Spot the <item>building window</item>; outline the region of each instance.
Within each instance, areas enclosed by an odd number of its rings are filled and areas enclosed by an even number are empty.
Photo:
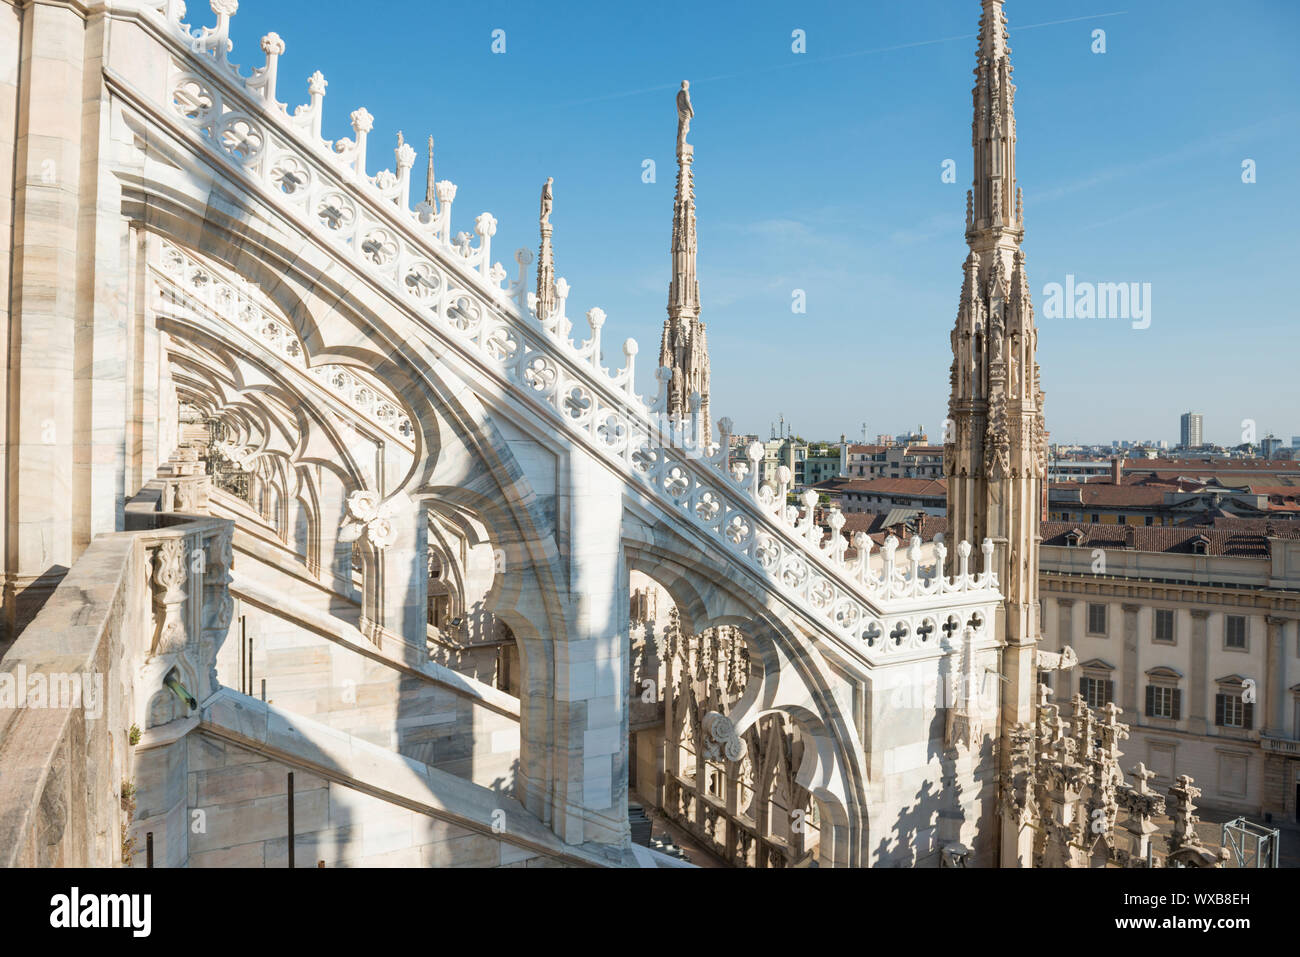
[[[1246,620],[1245,616],[1234,616],[1230,615],[1225,617],[1225,647],[1229,649],[1245,650],[1247,646]]]
[[[1107,605],[1099,603],[1088,603],[1088,634],[1105,636],[1106,632],[1106,615]]]
[[[1094,524],[1098,524],[1100,520],[1098,513],[1092,513],[1090,517],[1090,522]]]
[[[1085,699],[1090,707],[1095,709],[1102,708],[1113,700],[1113,681],[1106,678],[1086,676],[1080,679],[1080,693]]]
[[[1152,717],[1179,720],[1181,715],[1181,692],[1178,688],[1166,685],[1148,684],[1146,691],[1146,715]]]
[[[1175,613],[1173,609],[1156,609],[1154,623],[1154,641],[1175,644]]]
[[[1125,514],[1120,514],[1117,519],[1117,523],[1122,525],[1127,523],[1127,518]]]
[[[1145,517],[1144,522],[1146,526],[1150,526],[1154,525],[1154,517],[1149,515]]]
[[[1215,721],[1216,726],[1249,730],[1253,728],[1253,703],[1244,702],[1241,694],[1220,692],[1216,696]]]

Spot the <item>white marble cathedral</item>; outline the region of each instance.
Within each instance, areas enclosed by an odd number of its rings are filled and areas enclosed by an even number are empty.
[[[369,172],[381,150],[364,106],[351,111],[352,138],[322,139],[328,81],[319,71],[290,95],[277,70],[287,40],[266,34],[256,64],[232,62],[232,0],[188,11],[180,0],[0,2],[0,182],[6,327],[4,623],[0,663],[0,864],[166,866],[670,866],[674,861],[631,840],[630,796],[709,841],[727,861],[748,866],[1021,866],[1084,861],[1078,804],[1118,794],[1141,839],[1149,816],[1119,781],[1095,750],[1085,705],[1075,749],[1053,704],[1038,699],[1037,550],[1045,436],[1015,168],[1015,118],[1002,0],[983,0],[974,104],[975,181],[967,212],[968,257],[954,346],[948,474],[954,544],[845,539],[838,512],[819,524],[814,497],[790,503],[790,471],[760,483],[761,445],[732,466],[730,421],[710,419],[708,345],[700,313],[690,92],[681,85],[668,311],[658,369],[637,374],[635,341],[613,345],[600,308],[580,313],[554,264],[552,180],[542,189],[540,256],[522,249],[503,267],[492,214],[464,215],[454,182],[434,179],[431,138],[426,191],[412,203],[416,150],[397,133],[391,168]],[[1057,788],[1033,769],[1050,766],[1077,783]]]

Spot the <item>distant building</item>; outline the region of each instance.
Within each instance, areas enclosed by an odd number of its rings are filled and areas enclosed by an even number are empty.
[[[832,504],[838,504],[844,513],[879,512],[887,515],[893,512],[911,517],[920,511],[933,516],[946,516],[946,483],[943,479],[887,478],[862,479],[835,479],[819,484],[818,490],[827,496]]]
[[[1059,701],[1079,692],[1095,707],[1113,702],[1122,708],[1132,732],[1124,754],[1156,774],[1154,784],[1164,788],[1185,773],[1204,791],[1200,804],[1223,811],[1273,815],[1275,821],[1300,822],[1300,584],[1300,524],[1216,519],[1211,526],[1172,528],[1138,528],[1052,522],[1042,523],[1040,559],[1042,651],[1055,652],[1068,644],[1077,654],[1079,666],[1047,675]]]
[[[803,484],[814,485],[835,478],[848,476],[848,444],[841,435],[841,443],[837,445],[817,445],[809,447],[804,463]]]
[[[1181,420],[1180,445],[1185,449],[1202,447],[1204,441],[1203,436],[1203,416],[1198,413],[1189,412],[1182,415]]]
[[[847,476],[855,479],[896,478],[904,479],[913,478],[940,479],[943,474],[943,446],[923,444],[883,445],[854,445],[848,447],[847,462]]]
[[[1270,434],[1261,440],[1261,453],[1263,458],[1268,459],[1275,458],[1283,446],[1283,439]]]
[[[805,468],[808,446],[793,437],[768,439],[764,444],[764,457],[760,465],[762,482],[776,484],[778,467],[785,466],[790,470],[792,487],[806,485]]]

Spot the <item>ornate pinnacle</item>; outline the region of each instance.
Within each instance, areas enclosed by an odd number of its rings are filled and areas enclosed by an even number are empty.
[[[437,201],[435,185],[434,164],[434,139],[431,134],[428,139],[428,158],[425,202],[433,213],[437,214]]]
[[[553,254],[551,242],[552,227],[549,221],[553,205],[553,177],[549,177],[542,189],[539,222],[541,237],[537,273],[536,310],[538,321],[546,321],[554,312],[556,301]]]

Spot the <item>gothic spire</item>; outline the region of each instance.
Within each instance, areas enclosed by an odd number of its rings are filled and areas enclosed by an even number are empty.
[[[431,211],[436,214],[437,208],[434,168],[434,139],[431,134],[428,139],[428,158],[425,202]]]
[[[685,141],[694,112],[690,101],[688,81],[684,81],[677,95],[679,126],[677,146],[678,171],[675,194],[672,245],[672,275],[668,307],[669,316],[674,318],[695,317],[699,315],[698,284],[696,277],[696,224],[693,167],[693,145]]]
[[[700,306],[697,273],[697,245],[695,199],[693,172],[693,145],[686,141],[694,113],[687,81],[683,81],[676,97],[678,123],[676,148],[678,167],[674,203],[671,251],[672,268],[665,324],[659,365],[671,368],[674,374],[669,386],[668,410],[671,415],[684,416],[692,411],[691,395],[697,392],[700,396],[701,442],[708,444],[711,436],[708,393],[709,379],[709,362],[704,324],[699,321]]]
[[[945,451],[948,533],[954,540],[993,541],[997,584],[1005,599],[998,613],[998,630],[1006,642],[1002,655],[1003,775],[1012,773],[1009,733],[1017,725],[1033,718],[1033,693],[1037,683],[1035,660],[1040,621],[1038,586],[1039,524],[1044,503],[1046,442],[1030,288],[1020,245],[1024,233],[1016,177],[1015,93],[1003,0],[983,0],[972,103],[973,183],[967,199],[966,238],[970,250],[964,265],[960,302],[951,338],[954,355]],[[1002,841],[1003,863],[1028,860],[1033,852],[1024,835],[1009,821]]]
[[[551,242],[552,228],[549,219],[552,210],[553,198],[552,190],[553,178],[549,176],[541,191],[540,220],[541,240],[538,261],[536,299],[536,313],[538,320],[544,322],[550,318],[555,308],[555,281],[553,255]]]
[[[1018,240],[1022,235],[1016,180],[1014,99],[1015,93],[1003,0],[983,0],[973,92],[974,114],[972,131],[974,155],[971,223],[967,231],[967,241],[973,248],[1007,244]]]

